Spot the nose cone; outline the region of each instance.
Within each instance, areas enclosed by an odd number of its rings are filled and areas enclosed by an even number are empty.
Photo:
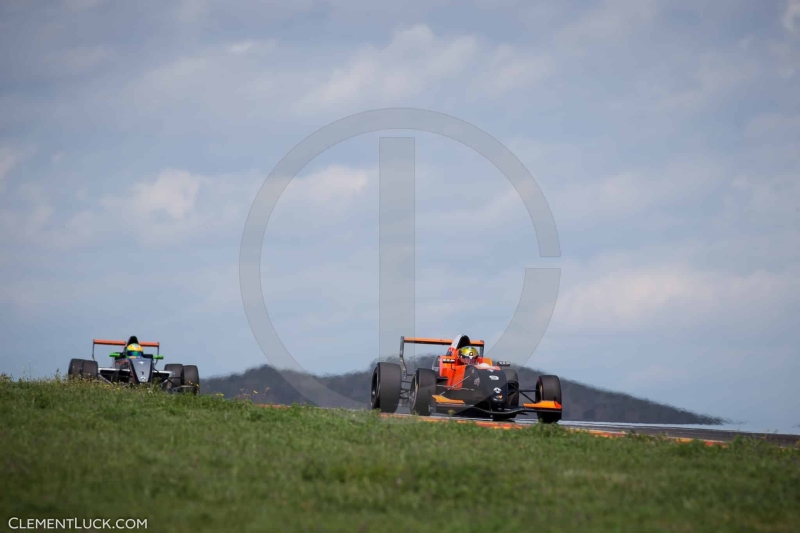
[[[139,383],[146,383],[150,381],[152,365],[152,362],[148,359],[136,359],[133,366],[134,372]]]
[[[476,401],[482,401],[486,400],[500,404],[504,403],[508,393],[508,386],[505,374],[502,370],[488,369],[473,367],[476,379],[469,384],[473,386],[476,392]]]

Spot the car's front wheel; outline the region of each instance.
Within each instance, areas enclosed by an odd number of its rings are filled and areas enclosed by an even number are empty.
[[[542,401],[553,401],[562,404],[562,397],[560,379],[554,375],[543,375],[537,380],[536,391],[536,398],[537,402]],[[552,412],[550,413],[538,413],[537,416],[541,423],[554,423],[561,420],[561,412]]]

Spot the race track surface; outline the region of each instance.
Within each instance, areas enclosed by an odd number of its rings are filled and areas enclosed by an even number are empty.
[[[581,431],[603,437],[619,437],[632,433],[645,435],[660,436],[682,442],[687,442],[693,440],[699,440],[708,445],[722,445],[731,441],[738,436],[761,439],[783,446],[800,446],[800,435],[769,433],[757,433],[688,426],[600,423],[569,421],[560,421],[559,425],[575,431]],[[433,422],[473,423],[483,426],[506,430],[519,429],[538,422],[534,419],[521,419],[517,421],[505,422],[495,422],[484,419],[461,417],[452,417],[435,415],[422,420]],[[394,417],[408,417],[412,415],[404,414],[382,415]]]
[[[783,446],[797,446],[800,442],[800,435],[769,433],[758,433],[716,429],[679,426],[633,424],[596,424],[584,422],[575,422],[563,421],[561,425],[575,429],[619,434],[632,433],[660,436],[681,440],[691,440],[695,439],[709,442],[720,443],[730,442],[737,436],[762,439]]]

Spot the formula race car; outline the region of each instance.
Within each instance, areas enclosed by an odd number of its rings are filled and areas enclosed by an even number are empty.
[[[162,371],[156,368],[157,361],[164,358],[160,353],[160,342],[139,342],[137,336],[132,336],[126,341],[93,339],[92,360],[72,359],[69,363],[68,378],[81,377],[100,380],[112,383],[128,383],[132,385],[149,384],[159,384],[163,390],[170,392],[185,392],[197,394],[200,386],[198,368],[193,365],[167,364]],[[113,367],[99,367],[94,357],[94,349],[96,345],[119,346],[125,347],[122,352],[113,352],[108,355],[114,358]],[[143,348],[156,347],[156,354],[144,353]]]
[[[384,362],[378,363],[372,375],[371,392],[371,407],[386,413],[394,413],[401,404],[408,405],[412,414],[427,416],[439,412],[471,416],[490,417],[495,420],[506,420],[514,418],[518,415],[536,414],[540,422],[553,423],[561,420],[562,408],[562,397],[559,377],[552,375],[540,376],[534,390],[521,390],[517,372],[509,367],[511,363],[492,360],[483,356],[484,341],[472,341],[465,334],[453,339],[412,338],[401,337],[399,364]],[[412,376],[408,375],[403,355],[406,343],[449,346],[445,355],[435,357],[432,369],[418,368]],[[520,395],[528,399],[528,403],[519,404]]]

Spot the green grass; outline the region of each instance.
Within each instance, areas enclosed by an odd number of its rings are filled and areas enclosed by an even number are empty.
[[[181,396],[95,384],[57,381],[13,381],[0,379],[0,518],[5,528],[9,517],[148,518],[148,531],[220,531],[224,532],[303,531],[381,532],[404,531],[466,532],[473,531],[677,531],[800,531],[800,451],[742,439],[725,449],[639,437],[605,439],[550,426],[504,431],[464,424],[432,424],[409,419],[384,419],[372,413],[322,410],[298,405],[287,409],[266,409],[249,403],[206,396]]]

